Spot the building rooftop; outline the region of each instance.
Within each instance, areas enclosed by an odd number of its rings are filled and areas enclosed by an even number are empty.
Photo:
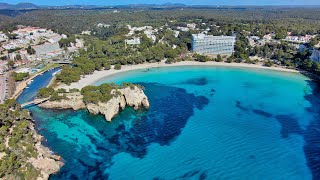
[[[212,39],[216,39],[216,40],[220,39],[224,38],[222,39],[227,39],[234,40],[235,38],[235,36],[219,36],[207,35],[202,33],[200,34],[192,34],[194,40],[202,40],[208,38]]]

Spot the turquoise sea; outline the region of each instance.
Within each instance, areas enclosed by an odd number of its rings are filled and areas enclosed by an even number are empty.
[[[58,174],[54,175],[49,179],[112,179],[119,180],[135,179],[139,180],[150,179],[305,179],[320,179],[320,96],[318,86],[307,78],[299,74],[265,70],[223,67],[210,67],[186,66],[184,67],[156,68],[132,71],[116,75],[100,80],[96,85],[107,82],[131,82],[138,83],[144,86],[151,105],[150,109],[135,111],[131,108],[127,108],[123,111],[110,123],[104,120],[103,116],[90,115],[87,111],[57,110],[44,110],[34,106],[28,108],[32,113],[39,131],[47,139],[44,143],[63,158],[65,165]],[[31,100],[39,87],[46,85],[55,69],[37,78],[23,94],[17,99],[21,103]]]

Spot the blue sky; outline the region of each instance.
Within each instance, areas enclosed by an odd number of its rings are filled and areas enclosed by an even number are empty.
[[[29,2],[34,3],[40,5],[73,5],[77,4],[82,5],[113,5],[134,4],[161,4],[170,2],[173,3],[182,3],[190,5],[320,5],[320,0],[170,0],[114,0],[0,0],[0,2],[5,3],[15,4],[21,2]]]

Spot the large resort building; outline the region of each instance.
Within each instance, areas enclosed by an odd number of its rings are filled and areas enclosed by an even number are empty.
[[[202,34],[193,34],[192,45],[192,51],[200,54],[204,54],[219,55],[217,54],[226,55],[230,55],[234,52],[235,36],[217,36]]]

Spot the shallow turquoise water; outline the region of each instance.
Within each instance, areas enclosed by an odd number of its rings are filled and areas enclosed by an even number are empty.
[[[143,85],[151,103],[150,111],[141,110],[136,112],[131,108],[126,109],[110,123],[106,122],[102,116],[94,116],[84,111],[65,111],[43,110],[36,107],[30,107],[40,132],[47,140],[47,145],[64,158],[65,165],[58,174],[51,177],[51,179],[191,179],[314,179],[320,178],[320,151],[319,96],[317,86],[302,75],[290,73],[262,70],[216,67],[193,67],[175,67],[133,71],[115,75],[97,82],[96,84],[107,82],[135,82]],[[30,87],[30,91],[38,89]]]

